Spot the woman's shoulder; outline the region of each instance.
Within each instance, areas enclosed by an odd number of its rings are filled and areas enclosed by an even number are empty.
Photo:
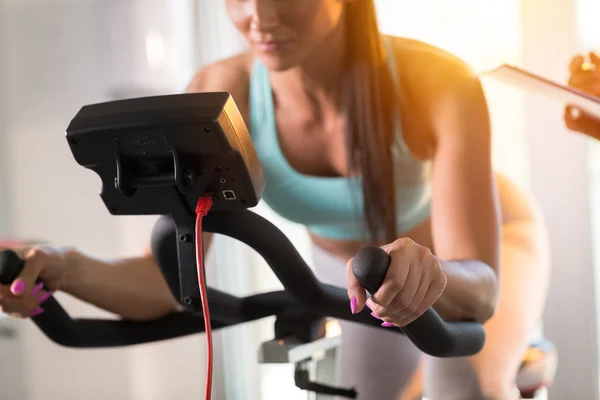
[[[450,52],[427,42],[405,37],[389,36],[392,43],[396,59],[396,63],[401,69],[401,73],[410,81],[416,79],[418,84],[422,85],[426,82],[431,83],[447,83],[451,81],[474,78],[475,74],[473,70],[465,60]]]
[[[436,123],[439,119],[435,114],[440,110],[439,105],[446,104],[447,99],[461,99],[470,92],[459,88],[469,87],[472,83],[477,81],[477,75],[466,62],[454,54],[428,43],[413,39],[401,37],[390,37],[397,67],[399,84],[404,103],[405,129],[405,139],[408,145],[418,154],[430,154],[428,149],[435,145],[437,132]],[[423,145],[427,150],[422,151]]]
[[[250,74],[254,58],[250,52],[246,52],[230,57],[208,64],[197,70],[187,88],[185,92],[226,92],[230,93],[239,107],[244,108],[248,101]]]

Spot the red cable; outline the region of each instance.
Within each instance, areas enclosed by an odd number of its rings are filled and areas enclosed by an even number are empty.
[[[201,298],[205,327],[205,331],[207,340],[207,375],[205,400],[211,400],[212,383],[213,361],[213,351],[212,332],[209,308],[207,296],[204,269],[202,236],[203,238],[202,223],[202,218],[207,215],[213,203],[211,197],[201,197],[198,201],[196,209],[196,230],[195,234],[196,238],[196,255],[198,275],[198,281]]]

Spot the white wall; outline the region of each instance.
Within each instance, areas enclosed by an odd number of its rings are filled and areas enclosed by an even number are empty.
[[[0,81],[7,84],[1,88],[7,103],[0,108],[3,118],[1,161],[7,164],[8,184],[1,194],[8,195],[10,209],[1,208],[10,216],[9,234],[13,237],[41,238],[57,244],[69,244],[102,258],[135,253],[148,237],[153,217],[125,218],[112,217],[105,209],[98,195],[99,178],[75,163],[64,138],[64,129],[82,105],[108,100],[116,93],[126,96],[180,90],[192,74],[192,35],[185,30],[192,28],[193,15],[185,10],[185,1],[122,1],[118,0],[58,1],[4,0],[2,27],[8,39],[0,49],[0,59],[4,69]],[[0,338],[0,398],[25,400],[48,399],[133,399],[198,398],[202,397],[205,375],[205,339],[200,335],[149,346],[111,350],[70,350],[53,345],[28,321],[5,319],[1,323],[18,327],[18,337],[11,340]],[[163,35],[165,57],[162,63],[147,64],[146,34],[151,31]],[[105,316],[102,312],[64,296],[59,296],[62,303],[75,316]],[[214,398],[223,398],[223,386],[220,360],[216,359]],[[179,53],[178,63],[169,63],[170,51]],[[219,355],[219,337],[216,337],[217,359]]]
[[[0,237],[5,236],[9,228],[8,225],[8,213],[7,192],[6,188],[7,182],[7,163],[5,157],[0,157]],[[0,152],[5,148],[6,134],[6,118],[7,114],[6,105],[6,94],[4,89],[7,85],[5,69],[4,63],[0,61]],[[5,24],[3,23],[4,11],[4,4],[0,2],[0,54],[4,53],[5,44],[7,40],[5,33]]]
[[[598,301],[600,294],[600,142],[587,139],[589,143],[588,161],[590,193],[590,207],[592,236],[593,258],[593,269],[595,281],[594,293],[596,309],[595,321],[597,341],[600,334],[598,327],[598,321],[600,321],[600,308],[598,305]],[[580,44],[580,48],[582,52],[593,50],[600,53],[600,24],[598,24],[598,15],[600,15],[600,2],[596,0],[575,0],[576,5],[577,25],[578,37]],[[600,351],[600,347],[596,342],[596,352]],[[597,362],[600,357],[597,355],[592,361]],[[598,367],[594,370],[598,375]],[[596,382],[591,383],[596,385]]]
[[[26,398],[27,386],[25,375],[24,354],[20,332],[12,320],[5,318],[0,313],[0,359],[9,361],[9,366],[5,363],[0,374],[0,398]],[[6,94],[7,80],[6,67],[0,56],[0,238],[6,237],[10,231],[8,224],[9,211],[8,197],[10,188],[8,186],[8,168],[9,164],[6,158],[7,126],[7,98]],[[5,32],[5,16],[4,3],[0,2],[0,55],[5,55],[7,39]]]
[[[6,69],[6,139],[3,156],[9,165],[10,234],[17,237],[31,237],[47,239],[57,243],[71,243],[101,256],[113,255],[118,249],[117,219],[109,218],[97,195],[98,180],[75,164],[64,139],[64,132],[69,120],[82,104],[106,99],[105,61],[109,58],[101,41],[102,19],[96,16],[102,9],[97,2],[59,3],[41,3],[32,7],[22,1],[5,1],[4,29],[8,38],[2,59]],[[48,342],[27,320],[19,324],[22,343],[21,357],[25,365],[25,382],[31,399],[47,398],[49,394],[63,398],[76,397],[125,399],[129,397],[128,366],[127,353],[115,351],[99,352],[65,350]],[[79,304],[65,300],[70,309],[81,311]],[[2,363],[2,368],[10,368],[10,364]]]
[[[564,104],[532,95],[527,97],[526,108],[529,155],[531,162],[531,180],[534,193],[547,220],[549,231],[552,262],[552,274],[544,323],[544,333],[558,348],[560,360],[556,381],[549,393],[550,399],[595,399],[599,398],[596,306],[591,235],[590,172],[588,166],[588,140],[565,129],[562,117]],[[581,51],[576,24],[575,1],[557,0],[528,0],[522,2],[522,9],[524,32],[524,67],[558,82],[567,82],[569,60],[576,52]]]

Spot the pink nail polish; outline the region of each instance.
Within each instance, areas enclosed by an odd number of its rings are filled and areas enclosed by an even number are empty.
[[[19,280],[13,284],[12,290],[15,295],[19,295],[23,293],[25,291],[26,287],[25,281]]]
[[[381,318],[377,316],[373,311],[370,315],[377,319],[381,320]]]
[[[36,308],[36,309],[32,311],[31,316],[32,317],[42,314],[45,310],[40,307]]]
[[[52,294],[53,293],[48,292],[44,292],[38,299],[38,304],[41,304],[47,300]]]
[[[394,324],[389,322],[386,322],[382,323],[382,326],[385,327],[392,327],[393,325]]]
[[[350,306],[352,314],[355,314],[356,307],[357,303],[357,299],[356,296],[353,296],[350,303]]]
[[[365,304],[371,311],[373,311],[371,307],[367,301]]]
[[[34,287],[34,288],[31,293],[31,295],[36,295],[43,287],[43,283],[41,282]]]

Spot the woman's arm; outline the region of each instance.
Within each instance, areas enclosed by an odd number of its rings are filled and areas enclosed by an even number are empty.
[[[570,74],[569,85],[589,93],[600,98],[600,56],[593,52],[588,54],[589,62],[582,55],[578,55],[572,58],[569,68]],[[570,105],[565,108],[564,119],[568,129],[584,134],[596,140],[600,140],[600,118]]]
[[[464,68],[447,87],[434,105],[431,115],[436,140],[433,171],[432,232],[435,254],[441,261],[442,269],[447,277],[446,288],[434,307],[447,320],[472,319],[483,322],[493,316],[498,298],[498,279],[500,256],[500,214],[492,166],[490,121],[484,93],[479,80]]]
[[[447,321],[466,320],[487,321],[495,312],[499,294],[498,283],[500,244],[500,216],[491,159],[491,129],[486,100],[479,80],[464,63],[446,52],[424,43],[399,39],[397,43],[398,65],[403,65],[404,94],[411,103],[412,112],[427,119],[411,125],[405,138],[413,151],[422,157],[431,157],[433,162],[433,191],[431,223],[433,245],[430,249],[407,238],[401,238],[382,247],[391,257],[391,262],[385,279],[380,288],[370,299],[366,300],[364,289],[352,274],[351,259],[347,267],[348,294],[352,310],[359,313],[365,303],[371,309],[374,316],[385,321],[384,326],[406,326],[432,306]],[[401,63],[410,58],[411,63]]]
[[[62,291],[93,305],[133,320],[146,320],[160,317],[176,310],[179,306],[149,251],[138,257],[125,258],[113,261],[107,261],[91,257],[77,250],[44,246],[33,248],[13,248],[26,262],[20,274],[11,285],[0,285],[0,311],[18,318],[24,318],[44,312],[44,302],[49,294],[35,283],[39,276],[50,292]]]
[[[141,256],[111,261],[96,259],[76,250],[69,250],[65,255],[66,264],[63,281],[60,288],[64,292],[70,294],[83,301],[132,320],[145,320],[157,318],[177,310],[179,304],[171,292],[158,266],[149,252]]]

